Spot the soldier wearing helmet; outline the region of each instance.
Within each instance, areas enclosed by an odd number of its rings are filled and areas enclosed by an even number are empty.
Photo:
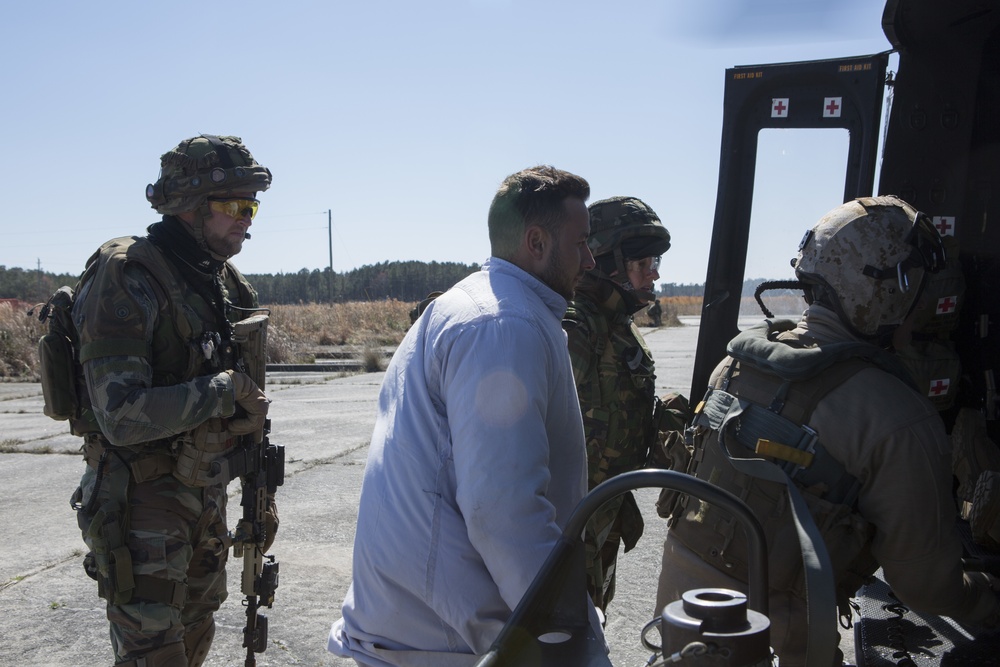
[[[900,602],[917,611],[942,615],[982,628],[996,628],[1000,620],[996,581],[982,573],[963,573],[952,486],[949,443],[939,414],[921,391],[917,391],[905,366],[888,348],[894,331],[909,320],[928,274],[937,271],[945,261],[942,241],[926,216],[894,196],[855,199],[829,212],[804,236],[793,264],[798,282],[774,283],[773,287],[799,286],[808,305],[799,322],[771,319],[741,333],[728,344],[729,355],[715,370],[688,432],[696,451],[687,472],[735,493],[749,505],[764,526],[769,558],[771,641],[782,666],[839,664],[836,628],[838,610],[844,622],[850,622],[849,598],[879,566]],[[657,608],[679,598],[684,591],[707,586],[746,590],[746,538],[724,512],[684,496],[673,503],[658,589]]]
[[[670,235],[653,210],[637,197],[615,197],[590,204],[591,231],[587,241],[597,265],[583,277],[563,319],[586,431],[589,489],[615,475],[645,466],[654,445],[659,448],[657,422],[664,410],[656,411],[654,362],[642,336],[632,319],[634,314],[655,298],[654,289],[660,257],[670,246]],[[643,531],[642,517],[631,493],[608,504],[591,521],[586,535],[588,588],[595,605],[604,612],[614,595],[617,554],[623,541],[627,552],[634,546]],[[680,412],[686,409],[686,402],[677,397]],[[684,418],[680,415],[674,428],[682,428]]]
[[[73,501],[88,549],[84,564],[106,602],[115,664],[132,666],[191,667],[203,664],[215,631],[213,613],[226,598],[226,550],[215,548],[226,533],[226,489],[233,467],[217,465],[233,451],[236,436],[260,431],[270,402],[248,374],[237,371],[233,355],[233,323],[249,316],[259,306],[253,288],[229,260],[240,251],[258,207],[257,194],[269,188],[272,174],[256,161],[237,136],[198,135],[162,155],[160,177],[146,189],[146,198],[163,219],[149,226],[146,235],[111,239],[92,255],[79,284],[73,309],[89,411],[72,426],[84,439],[85,471]],[[276,531],[277,517],[272,504],[268,518],[268,538]]]

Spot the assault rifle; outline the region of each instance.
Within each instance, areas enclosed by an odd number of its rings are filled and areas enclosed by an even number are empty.
[[[267,540],[265,516],[268,508],[268,499],[284,481],[284,447],[269,444],[270,422],[268,418],[260,431],[240,437],[237,449],[239,462],[230,461],[242,477],[242,518],[236,528],[233,541],[233,556],[243,558],[241,590],[245,596],[246,622],[243,632],[243,645],[247,650],[245,667],[254,667],[256,662],[255,654],[266,650],[268,625],[266,615],[259,612],[262,607],[271,608],[278,583],[279,565],[274,556],[265,554]],[[234,324],[233,342],[238,350],[235,363],[236,370],[247,373],[262,390],[265,384],[266,334],[268,315],[261,313]]]
[[[274,555],[265,555],[266,531],[265,517],[269,497],[284,480],[284,448],[270,444],[268,437],[271,421],[266,419],[260,443],[250,443],[248,457],[253,466],[243,477],[241,505],[244,511],[236,532],[238,536],[247,536],[234,544],[234,557],[243,557],[241,591],[245,596],[246,618],[243,645],[247,650],[244,666],[253,667],[256,663],[255,654],[266,650],[268,629],[267,616],[259,612],[262,607],[271,608],[278,583],[279,565]],[[253,439],[252,434],[240,439]]]

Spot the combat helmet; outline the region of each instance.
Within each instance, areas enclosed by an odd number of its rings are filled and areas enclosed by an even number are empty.
[[[160,172],[157,180],[146,187],[146,198],[157,212],[168,215],[197,210],[205,201],[210,194],[223,194],[240,191],[251,191],[258,192],[267,190],[271,182],[271,171],[257,163],[240,138],[235,136],[219,136],[203,134],[183,141],[175,148],[162,155]]]
[[[630,284],[626,268],[626,261],[660,256],[670,248],[670,235],[654,211],[640,199],[633,197],[613,197],[592,203],[589,207],[591,231],[588,240],[589,247],[595,259],[596,266],[594,270],[600,277],[611,280],[628,291],[634,291],[634,287]],[[656,297],[650,293],[643,293],[644,300],[650,300]]]
[[[927,272],[937,271],[945,265],[945,252],[940,236],[927,216],[895,196],[858,198],[839,206],[825,215],[802,239],[797,257],[791,261],[797,277],[806,286],[808,298],[833,309],[845,325],[861,338],[872,339],[892,331],[904,321],[918,300]]]

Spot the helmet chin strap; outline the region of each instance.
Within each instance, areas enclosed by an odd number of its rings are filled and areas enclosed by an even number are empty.
[[[636,289],[633,287],[634,292],[642,301],[647,302],[652,301],[656,299],[656,294],[650,290],[640,289]],[[627,283],[630,285],[632,283]]]
[[[597,260],[596,266],[589,273],[597,278],[608,282],[615,287],[620,294],[625,298],[630,313],[636,312],[644,307],[646,302],[654,300],[657,296],[650,291],[637,289],[630,282],[623,254],[619,248],[615,248],[611,254],[615,267],[608,273],[604,269],[608,267],[608,254],[601,255]]]
[[[628,276],[628,270],[626,266],[626,262],[620,248],[615,248],[614,252],[614,256],[617,275],[621,276],[624,280],[618,281],[613,278],[611,279],[622,288],[624,292],[633,294],[640,302],[638,305],[639,309],[645,304],[641,303],[654,300],[657,296],[653,292],[635,287],[631,282]]]

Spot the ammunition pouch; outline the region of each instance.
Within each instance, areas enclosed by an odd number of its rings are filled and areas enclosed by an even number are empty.
[[[222,419],[212,418],[175,440],[176,458],[172,472],[174,477],[188,486],[203,487],[218,484],[226,484],[234,478],[228,474],[228,466],[226,462],[226,453],[232,446],[234,439],[228,432]]]

